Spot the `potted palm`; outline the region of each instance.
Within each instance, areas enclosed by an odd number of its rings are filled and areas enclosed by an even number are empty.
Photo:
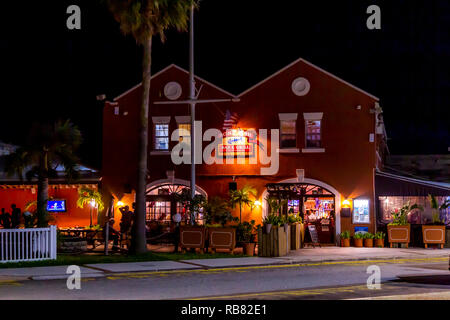
[[[377,232],[374,236],[375,242],[375,247],[381,248],[385,247],[384,246],[385,233],[381,232]]]
[[[388,240],[392,249],[394,243],[402,243],[406,244],[407,249],[410,241],[410,237],[411,231],[410,225],[408,222],[408,214],[412,211],[417,209],[420,210],[424,210],[421,206],[416,204],[412,205],[408,202],[407,204],[391,213],[393,218],[393,222],[388,225]]]
[[[244,254],[248,256],[254,256],[255,244],[256,246],[255,239],[255,221],[253,220],[249,222],[240,222],[237,228],[237,236],[238,242],[239,242],[243,244]]]
[[[354,242],[355,247],[363,247],[363,243],[364,235],[361,233],[357,233],[353,236]]]
[[[350,247],[350,231],[345,231],[340,234],[341,241],[341,246],[344,247]]]
[[[431,206],[432,214],[432,223],[428,225],[422,225],[422,229],[423,241],[426,249],[429,244],[437,244],[442,249],[446,241],[446,237],[445,234],[446,230],[445,223],[444,219],[441,220],[440,211],[447,209],[450,205],[450,201],[446,201],[440,205],[435,197],[429,194],[428,198]]]
[[[374,235],[370,233],[365,233],[364,236],[364,247],[367,247],[372,248],[373,246],[374,240],[373,242],[374,236]]]

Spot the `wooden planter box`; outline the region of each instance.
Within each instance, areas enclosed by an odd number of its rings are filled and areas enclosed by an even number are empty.
[[[384,239],[375,239],[375,247],[379,248],[383,248],[384,246]]]
[[[228,250],[232,253],[236,246],[236,228],[208,228],[208,249],[212,249],[214,253],[218,249],[224,249]]]
[[[425,249],[426,247],[427,249],[429,244],[435,244],[439,245],[439,246],[442,250],[446,241],[446,228],[445,226],[435,225],[423,225],[422,227],[423,241],[425,245]]]
[[[374,243],[374,240],[372,239],[364,239],[364,247],[367,247],[372,248]]]
[[[266,234],[262,229],[258,229],[258,256],[265,257],[276,257],[285,256],[289,253],[291,244],[290,243],[290,228],[287,229],[287,232],[285,232],[285,228],[283,226],[279,227],[273,226],[272,227],[270,234]]]
[[[405,243],[407,248],[409,247],[411,231],[411,227],[408,223],[408,225],[402,226],[392,226],[388,225],[388,240],[390,244],[391,249],[392,248],[394,243]]]
[[[299,223],[295,223],[290,226],[291,228],[290,232],[291,236],[290,242],[291,244],[290,249],[293,250],[299,250],[302,246],[303,241],[302,240],[302,228],[304,232],[304,225]]]
[[[200,249],[202,253],[205,247],[206,232],[206,228],[199,226],[200,227],[192,226],[180,226],[180,248],[184,251],[187,249]]]
[[[354,239],[354,243],[355,247],[359,247],[357,248],[363,247],[364,241],[364,239]]]

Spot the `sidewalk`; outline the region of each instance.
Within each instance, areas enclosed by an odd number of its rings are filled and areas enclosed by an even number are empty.
[[[287,257],[273,258],[250,257],[236,258],[204,259],[193,260],[136,262],[124,263],[90,264],[81,266],[82,278],[104,277],[112,274],[123,273],[171,271],[198,270],[227,268],[269,266],[299,264],[311,264],[331,262],[346,262],[366,260],[414,260],[420,262],[425,262],[430,259],[449,258],[450,254],[450,249],[444,249],[440,250],[415,248],[405,249],[375,248],[354,248],[325,247],[321,248],[307,248],[291,252]],[[0,269],[0,282],[31,280],[43,280],[66,279],[68,275],[66,274],[67,266],[53,266],[49,267],[19,268]]]

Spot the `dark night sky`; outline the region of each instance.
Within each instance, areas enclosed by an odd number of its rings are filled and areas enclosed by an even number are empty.
[[[323,1],[204,0],[196,17],[196,74],[233,93],[238,94],[298,58],[302,57],[370,93],[379,97],[384,110],[391,154],[416,154],[447,153],[450,146],[450,120],[449,113],[450,91],[450,4],[449,0]],[[130,37],[126,38],[120,34],[118,27],[105,9],[94,0],[50,1],[9,1],[2,5],[0,23],[0,61],[1,97],[0,140],[20,144],[32,121],[70,118],[80,127],[85,139],[82,154],[84,163],[98,167],[101,162],[101,124],[102,104],[96,101],[95,96],[104,92],[111,99],[140,82],[141,51]],[[153,56],[153,73],[172,63],[188,68],[188,36],[171,31],[164,46],[156,40]],[[82,10],[82,31],[70,31],[66,29],[66,7],[71,4],[79,4]],[[366,9],[371,4],[379,4],[382,10],[382,31],[369,31],[366,27]]]

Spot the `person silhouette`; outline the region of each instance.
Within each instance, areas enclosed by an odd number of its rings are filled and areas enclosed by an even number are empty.
[[[5,208],[2,208],[1,210],[0,219],[0,223],[4,229],[10,229],[11,227],[11,215],[10,217],[9,213],[5,212]]]
[[[12,204],[11,207],[11,226],[13,229],[19,227],[21,215],[21,210],[14,204]]]

